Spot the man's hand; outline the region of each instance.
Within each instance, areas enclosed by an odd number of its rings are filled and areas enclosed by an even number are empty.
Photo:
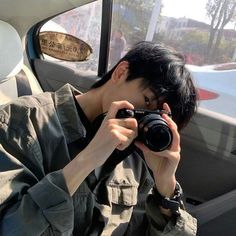
[[[136,119],[132,118],[122,119],[116,119],[116,115],[118,110],[123,108],[134,109],[133,105],[126,101],[121,101],[117,102],[113,102],[110,107],[108,112],[96,134],[87,147],[83,150],[68,164],[63,168],[63,171],[67,186],[71,196],[72,196],[83,181],[89,174],[92,171],[103,164],[115,149],[123,150],[129,146],[137,135],[137,123]]]
[[[142,150],[147,164],[152,171],[154,176],[157,189],[162,196],[170,197],[173,195],[176,183],[175,175],[178,164],[180,160],[180,136],[177,129],[177,126],[173,120],[167,115],[163,113],[162,117],[167,123],[173,134],[173,140],[171,145],[169,149],[159,152],[154,152],[150,150],[143,144],[139,142],[135,142],[136,146]],[[166,103],[163,105],[163,109],[168,112],[171,112],[169,107]]]
[[[94,152],[94,158],[93,163],[97,166],[93,167],[95,168],[102,165],[115,149],[123,150],[129,146],[137,135],[137,122],[135,118],[116,119],[116,115],[119,109],[125,108],[132,109],[134,108],[132,104],[126,101],[120,101],[116,102],[113,102],[108,110],[107,114],[102,123],[101,126],[92,140],[86,149],[89,149],[89,153]]]

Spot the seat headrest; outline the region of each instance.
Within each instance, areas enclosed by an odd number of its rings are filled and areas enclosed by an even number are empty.
[[[0,21],[0,83],[14,76],[22,69],[23,63],[23,50],[20,37],[19,36],[16,30],[9,24],[1,20]]]

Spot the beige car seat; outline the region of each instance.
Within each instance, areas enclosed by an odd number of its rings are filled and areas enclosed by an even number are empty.
[[[23,62],[23,50],[20,38],[16,30],[9,24],[1,20],[0,21],[0,105],[8,102],[11,100],[16,98],[21,95],[36,94],[41,93],[42,90],[36,78],[32,72]],[[28,92],[25,94],[19,91],[21,89],[22,91],[22,83],[24,87],[28,87],[27,90]]]

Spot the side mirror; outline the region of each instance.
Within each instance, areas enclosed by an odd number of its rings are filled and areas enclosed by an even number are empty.
[[[91,46],[82,40],[71,35],[65,33],[49,31],[44,31],[39,33],[39,41],[42,54],[43,53],[49,56],[60,60],[69,61],[86,61],[92,52],[92,50]]]

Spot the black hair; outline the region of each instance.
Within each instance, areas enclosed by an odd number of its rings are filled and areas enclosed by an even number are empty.
[[[117,66],[122,61],[127,61],[129,65],[127,81],[143,78],[142,82],[145,87],[149,87],[154,93],[158,99],[158,104],[161,109],[164,102],[168,103],[171,109],[172,116],[177,125],[179,130],[186,126],[196,110],[197,106],[197,91],[195,87],[190,73],[185,66],[184,56],[172,49],[161,44],[157,44],[152,42],[143,41],[138,43],[108,72],[97,82],[91,88],[96,88],[102,86],[110,79],[112,74]]]

